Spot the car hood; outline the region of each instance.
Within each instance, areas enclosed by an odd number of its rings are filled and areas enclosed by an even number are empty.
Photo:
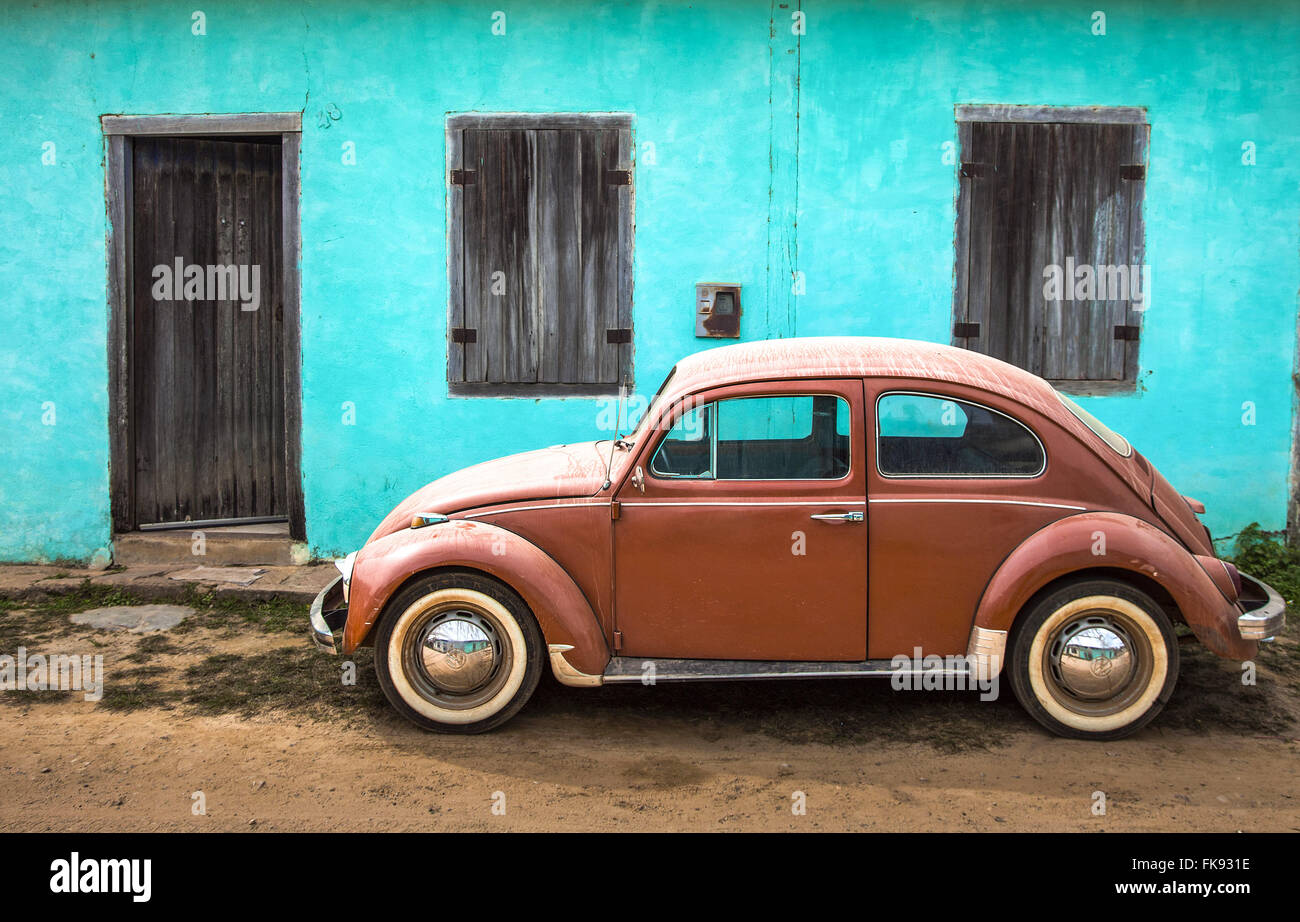
[[[366,543],[408,527],[414,514],[424,512],[450,514],[475,508],[509,502],[591,496],[600,491],[605,481],[610,449],[608,440],[559,445],[507,456],[462,469],[435,480],[410,495],[388,514]]]

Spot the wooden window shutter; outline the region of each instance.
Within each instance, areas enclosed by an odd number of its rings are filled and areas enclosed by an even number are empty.
[[[1142,200],[1148,128],[1142,124],[971,121],[960,124],[961,157],[953,343],[1001,358],[1053,381],[1131,382],[1136,374],[1143,260]],[[1044,271],[1050,266],[1061,284],[1058,298],[1046,297]],[[1080,287],[1091,272],[1091,292]]]
[[[452,294],[449,322],[449,380],[454,388],[531,392],[610,392],[631,375],[631,126],[584,127],[568,116],[552,127],[471,127],[457,132],[459,163],[449,172],[453,251],[459,235],[460,251],[449,259]]]

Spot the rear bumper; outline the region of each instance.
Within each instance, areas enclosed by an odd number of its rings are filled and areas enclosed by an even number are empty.
[[[1269,640],[1276,636],[1284,626],[1286,605],[1284,600],[1268,585],[1241,572],[1242,588],[1239,601],[1244,611],[1238,618],[1238,630],[1244,640]]]
[[[339,576],[321,591],[314,600],[309,611],[310,637],[318,648],[334,654],[339,654],[342,634],[347,617],[347,605],[343,595],[343,577]]]

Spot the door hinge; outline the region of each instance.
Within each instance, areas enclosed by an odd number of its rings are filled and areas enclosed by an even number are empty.
[[[629,328],[618,328],[616,329],[607,329],[606,334],[606,340],[607,344],[623,344],[632,342],[632,330]]]
[[[962,162],[960,165],[960,176],[964,178],[982,178],[986,176],[987,170],[987,164],[975,162]]]
[[[613,648],[616,652],[622,650],[623,646],[623,635],[621,631],[613,631]]]
[[[452,169],[450,175],[450,182],[454,185],[467,185],[476,184],[477,171],[461,169]]]
[[[472,328],[452,327],[450,333],[452,343],[476,343],[476,329]]]
[[[611,512],[611,520],[619,520],[621,512],[619,501],[613,501],[610,506]]]
[[[1114,339],[1124,341],[1138,341],[1141,327],[1134,325],[1116,325],[1114,328]]]
[[[1120,175],[1122,180],[1139,181],[1145,180],[1145,171],[1146,169],[1144,164],[1125,164],[1120,166]]]
[[[631,185],[631,170],[604,170],[604,182],[608,185]]]
[[[979,337],[981,324],[974,322],[956,322],[953,327],[953,336],[956,338],[975,338]]]

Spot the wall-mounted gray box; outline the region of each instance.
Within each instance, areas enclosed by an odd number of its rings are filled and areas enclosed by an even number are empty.
[[[696,336],[712,338],[738,338],[740,333],[741,299],[741,286],[710,283],[701,283],[696,286],[697,295],[696,306]]]

